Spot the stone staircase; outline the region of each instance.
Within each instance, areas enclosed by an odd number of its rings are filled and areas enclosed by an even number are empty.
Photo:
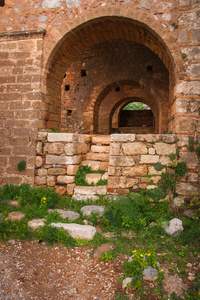
[[[86,180],[90,185],[92,182],[95,184],[101,179],[106,179],[107,181],[108,175],[109,156],[110,148],[110,135],[101,135],[91,137],[91,145],[89,150],[86,155],[85,160],[80,164],[90,166],[93,171],[101,170],[105,172],[103,175],[94,173],[88,174],[86,176]],[[107,195],[107,185],[103,186],[75,186],[74,191],[73,198],[77,200],[85,200],[90,199],[95,200],[101,195]]]

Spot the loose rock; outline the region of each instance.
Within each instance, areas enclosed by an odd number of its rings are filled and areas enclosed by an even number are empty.
[[[90,205],[86,206],[84,206],[81,208],[81,212],[82,212],[84,216],[89,216],[93,213],[96,213],[101,216],[104,212],[105,208],[104,206]]]
[[[148,266],[145,270],[144,268],[143,274],[143,278],[144,280],[153,281],[158,277],[158,273],[156,269],[155,269],[150,266]]]
[[[34,230],[41,226],[42,228],[45,224],[46,219],[44,218],[41,219],[34,219],[28,222],[28,227]]]
[[[25,213],[21,212],[10,212],[6,218],[5,217],[5,221],[6,221],[10,220],[11,222],[15,221],[19,221],[25,217]]]
[[[163,222],[163,226],[166,233],[173,237],[176,237],[180,235],[180,234],[183,230],[182,221],[176,218],[172,219],[169,223],[169,226],[167,226],[166,222]]]
[[[65,218],[63,219],[68,218],[69,221],[73,221],[81,216],[80,215],[80,214],[76,212],[72,211],[67,211],[60,209],[54,209],[56,210],[49,209],[48,212],[50,213],[56,211],[59,213],[60,217]]]
[[[88,225],[81,225],[73,223],[68,224],[64,223],[51,223],[51,226],[59,228],[63,228],[63,229],[68,231],[68,232],[73,238],[78,239],[78,238],[92,240],[96,232],[96,228],[92,226]]]
[[[93,257],[97,259],[99,259],[103,253],[105,253],[110,250],[112,250],[116,248],[114,244],[109,242],[105,244],[100,245],[102,246],[97,247],[97,248],[94,253]]]

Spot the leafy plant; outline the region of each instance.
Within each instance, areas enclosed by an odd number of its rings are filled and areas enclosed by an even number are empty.
[[[163,165],[159,162],[154,164],[154,169],[157,171],[161,171],[164,167],[164,165]]]
[[[111,249],[109,250],[101,255],[101,256],[100,260],[104,262],[109,262],[114,259],[113,258],[112,250]]]
[[[175,193],[176,189],[176,182],[177,184],[176,180],[177,180],[174,174],[172,173],[162,173],[161,178],[158,182],[158,184],[164,191],[169,192],[169,191],[173,193]]]
[[[26,168],[26,162],[27,161],[23,160],[21,161],[17,164],[19,172],[20,171],[27,169]]]
[[[104,174],[105,172],[101,170],[93,171],[91,167],[86,165],[87,166],[82,165],[80,166],[79,166],[78,170],[75,176],[75,184],[78,186],[89,186],[89,184],[85,181],[86,175],[87,174],[93,173],[100,174]],[[97,184],[98,185],[104,185],[108,182],[105,180],[100,179]],[[95,183],[90,184],[93,186],[94,184]]]
[[[184,60],[187,56],[187,54],[182,52],[182,57]]]
[[[178,162],[178,163],[175,169],[175,174],[178,176],[185,176],[185,175],[187,171],[187,169],[186,162]]]
[[[51,130],[52,133],[58,133],[58,130],[54,127],[52,127]]]
[[[176,158],[176,154],[175,153],[171,153],[168,155],[171,161],[175,160]]]

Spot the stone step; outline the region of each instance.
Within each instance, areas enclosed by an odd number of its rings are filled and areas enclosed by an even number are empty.
[[[89,196],[102,195],[106,195],[107,193],[107,186],[76,186],[74,189],[74,195],[84,195]]]
[[[111,139],[110,135],[99,135],[97,136],[93,136],[92,139],[92,144],[103,145],[110,145],[110,139]]]

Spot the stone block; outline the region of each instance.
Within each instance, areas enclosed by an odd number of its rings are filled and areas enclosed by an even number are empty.
[[[74,183],[72,184],[67,184],[67,194],[71,196],[72,194],[73,196],[74,190],[74,189],[76,185]]]
[[[119,143],[111,143],[110,148],[110,155],[120,155],[121,144]]]
[[[41,168],[43,169],[38,169],[38,176],[46,176],[47,174],[47,169],[45,169]]]
[[[171,161],[169,157],[167,156],[161,156],[159,161],[161,164],[166,166],[171,163]]]
[[[194,168],[199,166],[199,161],[197,156],[196,153],[192,152],[188,153],[185,153],[181,154],[181,161],[187,162],[186,163],[187,167],[190,168]]]
[[[47,181],[47,180],[46,176],[36,176],[35,179],[35,184],[38,185],[46,185]]]
[[[62,175],[66,175],[67,173],[67,170],[69,169],[63,168],[49,168],[47,171],[48,175],[54,175],[52,176]],[[69,175],[75,175],[73,174],[67,174]]]
[[[102,216],[104,212],[105,208],[105,206],[91,205],[86,205],[88,206],[83,206],[80,211],[82,212],[83,216],[89,216],[93,213],[98,214],[100,216]]]
[[[53,154],[59,155],[64,153],[64,144],[62,143],[46,143],[44,147],[44,153]]]
[[[109,188],[119,188],[120,186],[120,177],[112,176],[114,177],[109,176],[111,177],[108,177],[107,186]]]
[[[67,174],[70,175],[75,175],[77,173],[78,169],[78,165],[69,165],[67,169]]]
[[[137,134],[136,137],[136,141],[145,142],[152,143],[159,142],[161,139],[161,135],[157,134]]]
[[[125,176],[146,176],[147,174],[147,165],[136,165],[138,166],[130,167],[126,167],[122,168],[122,175]]]
[[[47,138],[48,142],[76,142],[78,138],[78,135],[77,134],[69,133],[48,133]]]
[[[134,166],[135,164],[135,158],[131,156],[111,156],[109,162],[110,166],[120,166],[125,167],[125,166],[129,167],[130,166]]]
[[[132,187],[138,183],[138,179],[124,177],[120,177],[119,188],[130,188]]]
[[[43,164],[43,160],[41,156],[36,156],[36,158],[35,163],[36,167],[41,167]]]
[[[168,155],[172,153],[176,153],[176,146],[173,144],[160,143],[156,143],[154,146],[155,149],[157,154],[160,155]]]
[[[45,226],[45,223],[46,219],[44,218],[40,219],[34,219],[28,222],[28,227],[33,230],[36,230],[37,228]]]
[[[92,174],[86,174],[86,178],[85,181],[89,184],[95,183],[93,184],[96,185],[99,180],[100,180],[102,175],[100,174],[90,173]]]
[[[77,148],[75,143],[67,143],[64,148],[65,153],[67,156],[70,155],[68,156],[72,155],[70,156],[77,154]],[[79,154],[81,154],[81,150],[80,149]]]
[[[145,144],[141,142],[135,142],[133,143],[128,143],[122,144],[122,150],[125,156],[126,155],[138,155],[147,154],[147,148]]]
[[[200,86],[198,81],[183,81],[177,85],[176,88],[176,93],[186,95],[199,95],[200,93]]]
[[[50,209],[49,208],[48,213],[52,213],[52,212],[56,211],[58,212],[60,217],[64,219],[68,218],[69,221],[73,221],[80,217],[80,214],[76,212],[68,210],[56,209],[52,210],[54,209]]]
[[[100,168],[99,169],[106,172],[108,171],[109,162],[100,162]]]
[[[8,213],[8,216],[3,220],[7,221],[10,220],[12,222],[16,221],[20,221],[21,219],[25,218],[25,213],[16,211]]]
[[[54,176],[47,176],[47,186],[51,186],[51,187],[55,186],[56,177]]]
[[[150,10],[151,8],[151,3],[150,5],[149,1],[145,0],[141,0],[139,5],[138,8],[143,8],[147,10]]]
[[[57,182],[60,183],[66,183],[64,184],[74,183],[75,177],[76,176],[61,175],[60,174],[57,178]]]
[[[179,29],[178,36],[178,42],[181,44],[187,44],[189,41],[189,30],[187,29]]]
[[[148,169],[148,174],[151,175],[155,175],[153,174],[157,175],[161,175],[163,171],[164,173],[166,170],[164,169],[162,169],[162,171],[156,171],[154,167],[155,166],[149,166]]]
[[[175,143],[179,140],[178,139],[176,135],[168,134],[164,134],[161,136],[161,140],[165,143],[172,143],[170,144]]]
[[[191,0],[179,0],[179,3],[181,7],[186,7],[191,5]]]
[[[91,147],[91,151],[95,153],[109,153],[110,151],[110,146],[102,146],[92,145]]]
[[[95,187],[91,186],[76,186],[74,190],[74,194],[77,194],[90,196],[98,194],[99,195],[106,195],[107,191],[107,190],[106,186],[93,186]]]
[[[63,228],[63,229],[68,231],[69,235],[76,239],[85,239],[92,240],[96,232],[96,231],[95,227],[88,225],[81,225],[72,223],[68,224],[64,223],[51,223],[51,226],[59,228]]]
[[[36,154],[42,154],[42,142],[38,142],[36,146]]]
[[[197,187],[187,183],[179,183],[177,186],[176,193],[177,191],[177,194],[185,196],[191,196],[195,195],[198,196],[199,194],[198,188]]]
[[[72,156],[62,156],[50,155],[46,155],[46,164],[61,164],[72,165],[76,164],[75,165],[80,163],[81,162],[81,158],[80,154],[78,157],[78,155]]]
[[[109,161],[109,154],[101,153],[95,153],[89,152],[91,153],[87,153],[86,156],[86,160],[101,161]]]
[[[101,162],[99,161],[94,161],[86,160],[81,163],[81,164],[85,166],[88,165],[86,166],[92,167],[90,168],[94,171],[96,171],[100,169],[100,166]]]
[[[141,155],[140,165],[141,164],[154,164],[158,162],[159,160],[159,155]]]
[[[163,222],[163,224],[162,224],[164,229],[167,234],[173,237],[176,237],[180,235],[183,230],[182,221],[176,218],[172,219],[169,223],[169,227],[166,223],[167,222]]]
[[[155,149],[153,148],[149,148],[148,150],[148,154],[153,155],[155,154]]]
[[[100,136],[93,136],[92,139],[92,143],[94,144],[109,145],[110,145],[110,140],[111,140],[110,136],[102,135],[103,136],[98,135]]]
[[[143,270],[143,279],[149,281],[155,281],[153,280],[157,279],[158,275],[158,271],[154,268],[153,268],[150,266],[149,266]]]
[[[66,193],[67,189],[67,187],[66,186],[62,186],[56,185],[55,188],[55,192],[59,195],[64,195]]]
[[[134,142],[135,140],[135,134],[112,134],[111,137],[111,142]]]

